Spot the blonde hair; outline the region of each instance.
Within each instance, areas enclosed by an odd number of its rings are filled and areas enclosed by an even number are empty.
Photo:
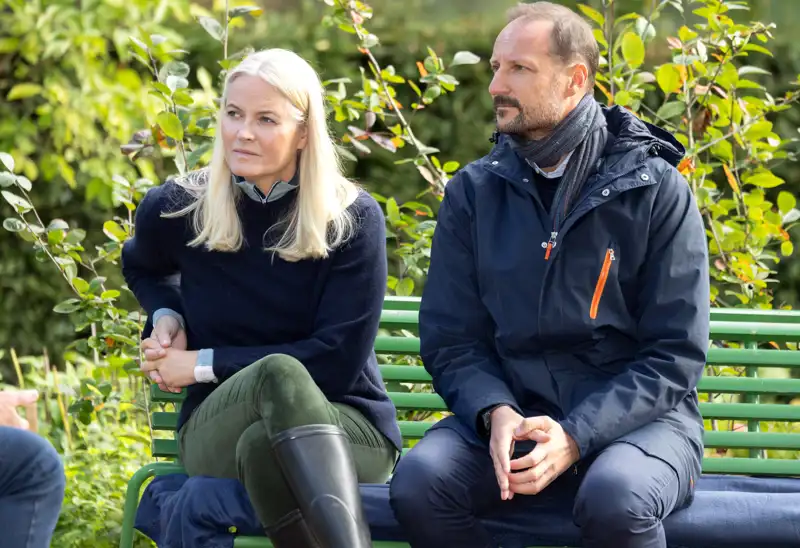
[[[297,198],[281,225],[285,228],[276,244],[265,248],[288,261],[327,257],[331,250],[344,243],[354,231],[355,220],[348,208],[357,197],[358,187],[344,176],[339,155],[328,129],[324,104],[324,91],[318,75],[306,61],[293,52],[281,49],[268,49],[250,54],[227,75],[223,93],[210,165],[176,180],[177,184],[189,191],[195,200],[181,210],[164,215],[172,218],[193,212],[193,226],[196,236],[188,245],[195,247],[203,244],[208,250],[237,251],[243,244],[241,221],[237,211],[237,203],[243,196],[242,190],[232,183],[232,174],[226,162],[220,127],[226,104],[228,85],[240,75],[246,74],[259,77],[282,93],[290,103],[295,119],[307,129],[307,143],[299,156]]]

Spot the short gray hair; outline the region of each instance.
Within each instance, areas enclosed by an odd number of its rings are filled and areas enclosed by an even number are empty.
[[[521,3],[509,10],[507,14],[509,23],[518,19],[534,21],[546,21],[554,23],[551,35],[551,53],[561,59],[565,64],[579,58],[586,63],[588,70],[588,78],[590,86],[594,85],[596,75],[599,65],[599,49],[590,24],[576,12],[564,6],[545,1],[537,1],[530,3]]]

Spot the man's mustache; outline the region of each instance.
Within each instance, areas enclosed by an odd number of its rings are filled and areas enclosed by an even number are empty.
[[[494,105],[495,109],[503,106],[507,106],[514,107],[521,110],[521,106],[519,102],[515,99],[511,97],[505,96],[495,96],[494,99]]]

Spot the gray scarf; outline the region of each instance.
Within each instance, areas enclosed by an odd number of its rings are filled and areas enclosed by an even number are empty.
[[[591,95],[587,94],[578,104],[554,129],[550,135],[540,140],[527,140],[511,135],[513,147],[520,157],[540,167],[551,167],[556,165],[562,157],[574,151],[554,197],[551,209],[553,220],[553,233],[551,239],[552,244],[559,229],[581,191],[585,182],[594,172],[605,147],[607,138],[606,120],[601,107]]]

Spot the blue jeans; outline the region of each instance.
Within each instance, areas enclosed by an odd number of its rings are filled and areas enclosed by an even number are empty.
[[[65,478],[62,462],[58,454],[48,441],[35,433],[15,428],[0,427],[0,527],[3,548],[49,548],[52,535],[57,523],[65,491]]]
[[[461,434],[449,428],[432,429],[406,456],[401,458],[391,483],[390,500],[395,515],[413,548],[428,548],[454,546],[462,548],[487,548],[497,545],[479,519],[484,515],[510,513],[571,515],[581,534],[582,546],[596,548],[666,548],[666,541],[661,519],[687,502],[687,490],[682,487],[683,480],[666,462],[646,454],[635,446],[624,443],[611,444],[589,463],[581,464],[577,474],[570,468],[538,495],[517,495],[510,501],[502,501],[488,448],[467,441]]]

